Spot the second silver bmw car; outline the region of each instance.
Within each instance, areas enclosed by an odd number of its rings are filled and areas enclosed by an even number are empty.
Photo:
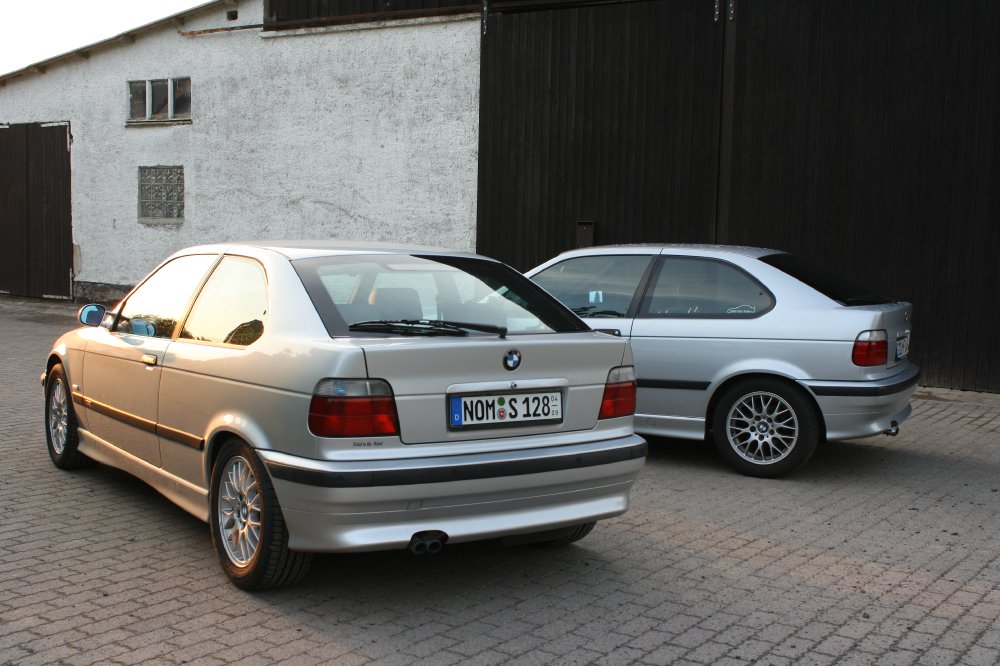
[[[627,341],[591,331],[579,318],[520,274],[500,263],[471,254],[402,247],[287,242],[202,246],[176,253],[159,266],[112,311],[89,305],[81,310],[82,327],[61,337],[51,350],[43,375],[49,455],[59,468],[74,468],[92,458],[132,473],[211,526],[212,539],[224,571],[242,588],[268,588],[294,581],[304,573],[311,552],[410,548],[414,553],[435,552],[446,543],[509,536],[564,543],[584,537],[597,521],[626,511],[630,489],[645,458],[646,443],[632,432],[636,382]]]
[[[912,411],[909,400],[918,382],[919,369],[909,361],[912,309],[909,303],[876,294],[852,281],[819,269],[786,253],[759,248],[686,245],[643,245],[588,248],[564,253],[527,273],[530,277],[596,328],[615,329],[632,341],[638,377],[636,431],[645,434],[698,439],[711,436],[722,455],[742,473],[759,476],[778,476],[806,462],[821,440],[840,440],[894,432]]]

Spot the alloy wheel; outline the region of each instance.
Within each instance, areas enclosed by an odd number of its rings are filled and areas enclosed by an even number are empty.
[[[798,439],[799,433],[798,419],[792,407],[780,396],[770,392],[759,391],[748,394],[736,401],[727,416],[727,437],[732,448],[740,457],[754,464],[771,464],[782,460],[792,452]]]
[[[219,533],[229,559],[238,567],[245,567],[251,564],[260,546],[261,534],[261,513],[262,499],[258,482],[248,461],[241,456],[235,456],[228,460],[223,471],[217,504]]]
[[[68,406],[66,392],[62,381],[56,378],[49,397],[48,425],[52,448],[60,455],[64,452],[66,446],[68,434]]]

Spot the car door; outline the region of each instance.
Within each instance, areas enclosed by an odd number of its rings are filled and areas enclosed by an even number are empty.
[[[264,373],[257,370],[266,364],[251,346],[262,336],[267,322],[268,301],[265,271],[257,260],[235,256],[225,256],[205,283],[164,360],[159,395],[159,429],[162,466],[165,471],[198,487],[208,488],[203,459],[206,433],[210,420],[221,412],[238,406],[255,413],[264,413],[266,408],[259,403],[270,401],[274,406],[281,398],[260,384]]]
[[[570,257],[530,276],[533,280],[578,315],[593,329],[615,331],[623,336],[628,336],[632,328],[634,316],[639,304],[640,290],[647,279],[658,249],[629,249],[623,248],[613,254],[594,254]]]
[[[87,422],[92,433],[116,447],[154,466],[160,466],[160,453],[156,430],[158,415],[157,402],[162,363],[177,324],[208,270],[217,260],[217,255],[191,255],[177,258],[161,266],[127,297],[110,327],[94,335],[86,349],[79,401],[87,412]]]
[[[710,388],[723,369],[739,363],[741,358],[754,358],[761,351],[756,348],[769,342],[761,335],[761,321],[774,306],[774,297],[768,289],[743,269],[733,263],[713,257],[665,255],[659,258],[631,329],[631,337],[638,378],[636,430],[672,436],[699,437],[703,435]]]

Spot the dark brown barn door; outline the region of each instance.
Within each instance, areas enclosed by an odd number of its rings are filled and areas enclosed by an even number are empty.
[[[593,222],[593,243],[714,240],[716,215],[723,21],[716,18],[712,0],[652,0],[614,3],[490,2],[483,39],[477,245],[480,252],[503,260],[523,270],[573,246],[577,234],[589,232],[585,222]]]
[[[70,298],[72,294],[72,236],[71,231],[69,127],[65,124],[23,124],[0,127],[0,293],[38,297]]]
[[[983,0],[944,2],[937,0],[738,0],[735,21],[727,26],[726,75],[719,222],[719,242],[767,246],[788,250],[866,281],[873,292],[897,295],[914,302],[913,357],[921,364],[924,384],[1000,392],[1000,355],[993,335],[1000,326],[1000,51],[1000,3]]]

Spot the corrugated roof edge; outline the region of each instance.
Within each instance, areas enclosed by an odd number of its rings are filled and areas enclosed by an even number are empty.
[[[48,67],[59,64],[64,60],[73,57],[89,58],[90,53],[96,50],[112,47],[129,38],[134,38],[137,34],[162,27],[214,7],[227,5],[230,0],[210,0],[210,1],[183,11],[126,31],[114,36],[52,57],[29,65],[20,69],[0,75],[0,86],[6,85],[8,81],[28,75],[37,74],[44,74]]]

